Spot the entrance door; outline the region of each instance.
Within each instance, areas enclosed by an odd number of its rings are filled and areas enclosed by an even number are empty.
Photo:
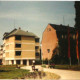
[[[16,64],[19,64],[20,66],[20,60],[16,60]]]
[[[27,60],[23,60],[23,65],[27,65]]]
[[[14,64],[14,60],[12,60],[12,66]]]
[[[32,65],[32,60],[29,60],[29,65]]]

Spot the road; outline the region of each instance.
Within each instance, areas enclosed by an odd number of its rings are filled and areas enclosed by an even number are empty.
[[[60,76],[61,77],[60,80],[80,80],[80,71],[76,71],[68,70],[54,69],[47,68],[43,68],[43,70],[43,71],[48,72],[54,73]],[[32,70],[31,67],[32,66],[26,66],[21,68],[26,69]],[[39,68],[37,69],[42,70],[42,68],[40,66],[36,66],[36,68]]]

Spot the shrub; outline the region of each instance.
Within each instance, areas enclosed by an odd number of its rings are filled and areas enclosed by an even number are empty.
[[[43,63],[42,67],[46,68],[46,65],[44,64]]]
[[[35,63],[35,65],[41,65],[42,64],[42,60],[36,60]]]
[[[68,65],[55,65],[55,68],[58,69],[63,69],[76,70],[80,70],[80,65],[70,65],[72,66]]]

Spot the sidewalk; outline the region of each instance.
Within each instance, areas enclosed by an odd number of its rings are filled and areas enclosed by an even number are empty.
[[[32,66],[23,66],[25,67],[21,67],[21,69],[26,69],[30,70],[31,73],[32,71]]]
[[[23,66],[25,67],[21,67],[21,69],[27,69],[31,71],[29,72],[34,72],[32,70],[32,66]],[[35,69],[38,69],[38,71],[42,71],[44,69],[40,66],[39,65],[35,66]]]
[[[49,72],[54,73],[60,76],[61,77],[60,80],[64,80],[62,79],[69,80],[73,80],[71,79],[76,80],[80,80],[80,71],[76,71],[66,70],[54,69],[44,68],[45,73],[46,71]]]

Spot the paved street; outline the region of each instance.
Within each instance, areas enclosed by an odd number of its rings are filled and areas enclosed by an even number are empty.
[[[57,74],[62,77],[60,79],[60,80],[64,79],[67,80],[65,79],[69,80],[73,79],[76,80],[80,80],[80,71],[76,71],[66,70],[56,69],[44,68],[43,69],[43,71],[47,72],[45,71]],[[26,66],[21,68],[26,69],[32,70],[31,67],[32,66]],[[36,69],[37,67],[40,71],[42,68],[40,66],[36,66]]]

